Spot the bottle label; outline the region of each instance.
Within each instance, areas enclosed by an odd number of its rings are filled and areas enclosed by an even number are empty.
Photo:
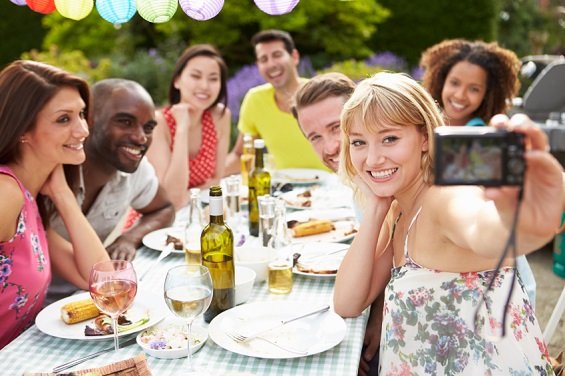
[[[210,211],[209,210],[210,215],[214,216],[218,216],[223,215],[223,201],[222,197],[210,197],[209,201]]]

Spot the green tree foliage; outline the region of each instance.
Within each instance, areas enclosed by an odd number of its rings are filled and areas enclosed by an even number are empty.
[[[49,30],[42,44],[43,49],[48,50],[54,44],[62,51],[82,50],[90,58],[94,60],[109,55],[113,52],[118,51],[122,54],[130,57],[134,55],[138,47],[144,45],[146,41],[151,39],[152,30],[145,30],[139,25],[144,22],[149,24],[147,29],[152,29],[153,25],[142,20],[138,14],[129,22],[121,25],[115,26],[101,18],[95,7],[85,19],[77,21],[65,18],[57,12],[46,15],[43,20],[44,27]]]
[[[60,52],[54,44],[48,51],[40,52],[36,50],[32,50],[29,52],[24,52],[21,57],[23,59],[43,62],[66,70],[81,77],[91,84],[107,77],[110,71],[110,61],[107,59],[102,59],[94,68],[89,60],[82,51],[77,50],[62,52]]]
[[[42,40],[47,31],[41,25],[42,14],[31,11],[28,7],[22,6],[18,6],[7,0],[2,0],[0,3],[0,14],[3,18],[0,22],[0,44],[1,48],[0,59],[0,68],[13,61],[20,58],[21,53],[36,48],[40,48]]]
[[[524,56],[532,54],[532,38],[541,37],[545,30],[545,20],[543,15],[536,4],[537,0],[501,0],[501,10],[499,16],[499,27],[498,40],[500,44],[506,48],[513,50],[519,56]]]
[[[374,0],[350,1],[326,0],[302,0],[290,14],[279,16],[270,16],[259,10],[252,0],[240,0],[236,1],[226,1],[219,15],[209,21],[197,21],[190,18],[179,8],[173,19],[162,24],[151,24],[137,16],[118,30],[99,16],[95,9],[87,18],[77,21],[62,18],[57,12],[46,16],[44,24],[50,30],[43,45],[45,49],[54,43],[63,51],[78,49],[83,51],[91,58],[108,55],[115,50],[131,58],[140,47],[161,49],[165,40],[174,41],[169,47],[176,48],[178,53],[187,45],[198,43],[211,43],[219,47],[230,67],[236,67],[253,62],[254,56],[250,41],[251,36],[260,29],[275,28],[287,30],[292,34],[302,55],[309,55],[315,64],[321,66],[346,57],[361,58],[372,54],[367,42],[376,29],[376,25],[386,18],[388,12]]]
[[[379,0],[380,4],[391,11],[391,16],[379,26],[377,31],[371,39],[370,48],[374,51],[391,51],[400,56],[404,57],[410,64],[414,65],[418,63],[423,50],[443,40],[452,38],[479,39],[487,41],[492,41],[496,39],[496,31],[499,9],[499,0],[482,0],[464,1],[442,0]]]

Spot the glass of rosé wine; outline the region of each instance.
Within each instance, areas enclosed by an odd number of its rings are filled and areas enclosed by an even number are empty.
[[[119,346],[118,333],[118,317],[131,307],[135,298],[137,291],[137,275],[131,262],[123,260],[111,260],[94,264],[91,270],[89,284],[89,292],[95,304],[99,310],[112,318],[114,338],[115,356],[117,358]]]

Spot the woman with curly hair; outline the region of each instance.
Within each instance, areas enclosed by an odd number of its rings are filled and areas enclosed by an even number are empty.
[[[427,49],[422,55],[420,64],[425,70],[423,78],[423,84],[444,111],[446,125],[453,125],[484,126],[493,115],[506,112],[511,103],[512,98],[517,94],[520,86],[518,75],[521,63],[515,53],[501,47],[496,42],[488,43],[481,41],[469,41],[461,39],[454,39],[441,42]]]

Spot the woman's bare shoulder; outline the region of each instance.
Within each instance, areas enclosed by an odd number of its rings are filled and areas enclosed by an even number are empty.
[[[211,111],[214,122],[217,125],[221,123],[225,123],[229,124],[231,121],[231,112],[229,108],[227,107],[222,103],[218,103]]]
[[[16,180],[11,176],[4,174],[0,174],[0,197],[9,198],[0,200],[0,213],[3,213],[0,217],[0,241],[5,241],[10,239],[14,233],[16,223],[24,203],[24,196]]]

